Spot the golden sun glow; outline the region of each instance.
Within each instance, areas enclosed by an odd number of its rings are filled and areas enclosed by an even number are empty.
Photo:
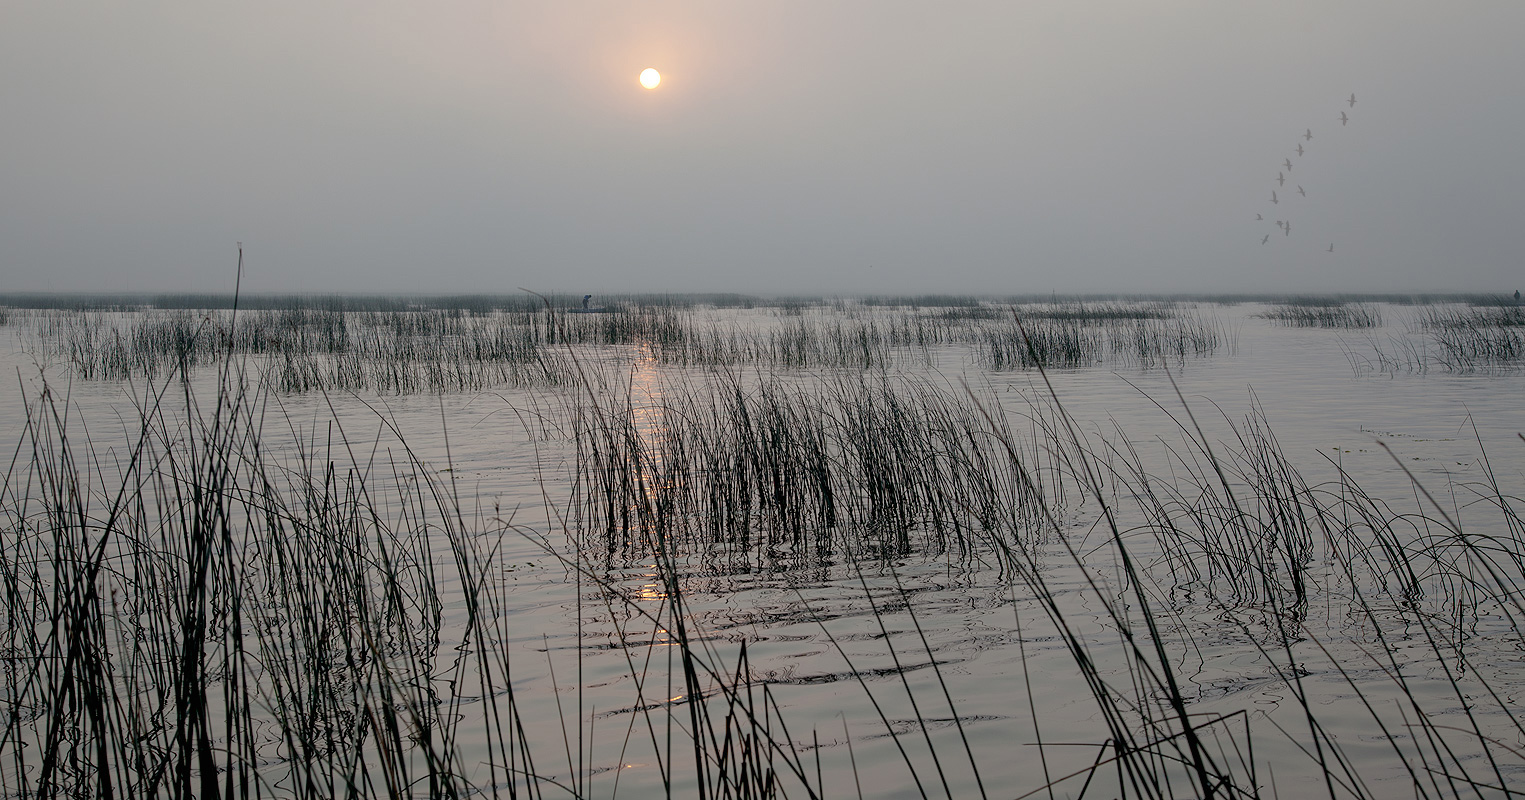
[[[653,89],[657,87],[661,81],[661,77],[657,70],[651,68],[647,68],[641,72],[639,79],[641,85],[647,89]]]

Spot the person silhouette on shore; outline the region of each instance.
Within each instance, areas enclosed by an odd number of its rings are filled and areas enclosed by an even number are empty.
[[[592,296],[591,294],[586,294],[582,299],[582,309],[588,309],[590,300]]]

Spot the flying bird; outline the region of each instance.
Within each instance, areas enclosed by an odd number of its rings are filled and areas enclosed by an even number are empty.
[[[1333,243],[1331,243],[1327,251],[1327,252],[1332,253],[1334,252],[1334,247]]]
[[[1257,212],[1256,220],[1259,221],[1263,221],[1263,215],[1258,213]]]
[[[1267,243],[1269,239],[1269,234],[1267,234],[1263,237],[1262,244],[1263,245],[1267,244]]]
[[[1279,220],[1277,220],[1275,224],[1277,225],[1279,229],[1285,226],[1286,222]]]
[[[1282,172],[1278,172],[1278,177],[1277,179],[1279,187],[1284,185],[1284,175]]]
[[[1304,150],[1303,145],[1300,143],[1298,143],[1296,152],[1300,157],[1304,154]]]
[[[1306,197],[1306,193],[1301,185],[1297,185],[1297,190],[1301,196]]]
[[[1341,115],[1340,120],[1342,122],[1342,126],[1348,124],[1349,119],[1347,113],[1343,111]]]
[[[1276,190],[1273,190],[1271,194],[1271,203],[1275,204],[1279,203],[1277,196]]]
[[[1291,171],[1292,167],[1292,163],[1291,163],[1289,158],[1284,161],[1284,165],[1287,171]]]
[[[1284,235],[1290,235],[1291,223],[1289,219],[1285,224],[1283,228],[1284,231]]]
[[[1311,129],[1305,129],[1305,133],[1303,138],[1306,140],[1310,140],[1313,138],[1311,133]]]
[[[1354,93],[1352,93],[1348,101],[1350,107],[1353,108],[1356,103],[1356,98]]]

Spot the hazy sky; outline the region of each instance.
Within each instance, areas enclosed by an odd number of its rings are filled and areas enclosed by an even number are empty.
[[[628,291],[851,292],[1507,291],[1525,284],[1525,2],[1244,2],[1149,0],[960,3],[898,2],[259,2],[0,2],[0,291],[218,291],[232,288],[235,243],[245,243],[247,291],[397,292]],[[646,66],[662,72],[663,84],[648,92],[636,80]]]

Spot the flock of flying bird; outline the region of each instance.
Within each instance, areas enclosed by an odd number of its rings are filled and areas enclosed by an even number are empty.
[[[1288,175],[1292,172],[1294,164],[1289,156],[1279,165],[1282,169],[1278,171],[1276,179],[1277,188],[1270,191],[1270,202],[1275,206],[1281,206],[1283,194],[1287,195],[1288,202],[1297,202],[1290,200],[1291,193],[1286,190]],[[1310,127],[1303,134],[1295,149],[1296,156],[1302,157],[1305,152],[1304,142],[1310,142],[1314,138]],[[1291,235],[1292,223],[1290,219],[1279,219],[1274,221],[1285,237]],[[1342,126],[1347,125],[1350,119],[1346,110],[1342,110],[1338,118]],[[1301,185],[1294,183],[1295,191],[1300,198],[1307,198],[1307,193]],[[1353,92],[1347,100],[1348,107],[1353,109],[1356,104],[1356,97]],[[1272,235],[1268,233],[1263,236],[1260,245],[1267,245]],[[1265,216],[1261,213],[1256,213],[1256,221],[1265,221]],[[1334,244],[1331,242],[1326,252],[1334,253]]]

